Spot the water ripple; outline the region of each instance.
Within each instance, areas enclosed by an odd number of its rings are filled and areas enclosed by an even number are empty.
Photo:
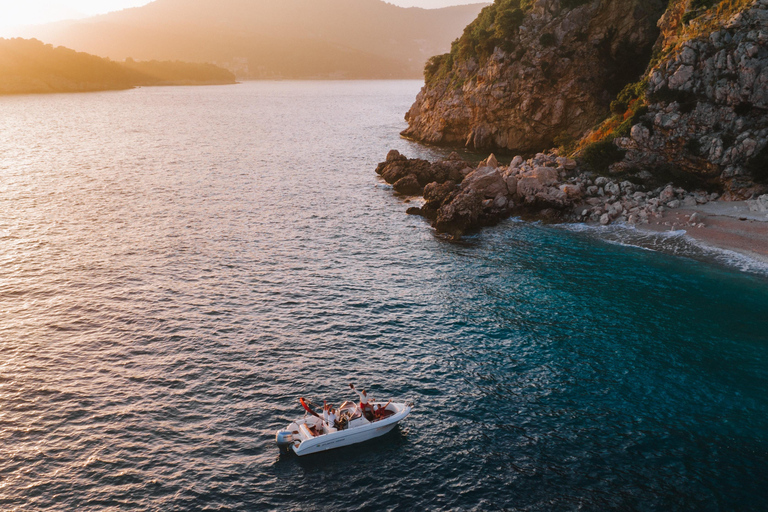
[[[768,499],[768,336],[768,284],[760,273],[743,274],[689,250],[648,251],[577,228],[566,229],[512,220],[457,244],[439,239],[422,220],[403,215],[406,206],[372,175],[376,163],[392,146],[410,156],[435,157],[439,152],[398,138],[402,117],[420,86],[417,82],[266,82],[214,88],[147,88],[116,93],[0,98],[0,388],[0,509],[283,510],[606,510],[760,510]],[[402,426],[378,441],[304,459],[279,453],[273,432],[301,413],[295,398],[347,400],[346,385],[354,380],[376,396],[414,399],[417,408]]]

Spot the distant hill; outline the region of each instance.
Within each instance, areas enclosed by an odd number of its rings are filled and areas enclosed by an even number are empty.
[[[431,56],[448,51],[451,43],[476,16],[485,4],[465,5],[432,10],[398,7],[379,0],[158,0],[145,6],[120,11],[83,20],[65,22],[29,28],[27,35],[61,45],[118,60],[130,58],[145,60],[181,60],[193,62],[211,62],[226,68],[242,78],[421,78],[425,61]]]
[[[209,64],[174,62],[138,62],[130,60],[122,63],[61,47],[54,48],[39,41],[18,38],[14,39],[0,39],[0,94],[17,94],[94,91],[127,89],[138,86],[159,85],[186,85],[235,83],[235,76],[226,70]]]

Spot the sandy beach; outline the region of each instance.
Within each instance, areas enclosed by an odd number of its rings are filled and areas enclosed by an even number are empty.
[[[655,232],[685,230],[692,238],[709,245],[738,252],[768,263],[768,212],[752,211],[747,201],[737,202],[714,202],[696,206],[673,209],[667,209],[660,218],[651,219],[651,223],[638,227]],[[691,222],[691,216],[695,213],[694,222]]]

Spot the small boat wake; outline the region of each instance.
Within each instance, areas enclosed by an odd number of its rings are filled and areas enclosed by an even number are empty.
[[[363,394],[360,403],[345,401],[331,416],[326,407],[322,414],[313,410],[303,397],[298,400],[305,410],[305,416],[292,422],[285,428],[276,433],[276,442],[281,449],[290,450],[300,456],[311,454],[364,442],[386,434],[396,427],[400,421],[409,415],[412,409],[413,403],[388,401],[384,402],[369,400],[361,401],[368,396]]]

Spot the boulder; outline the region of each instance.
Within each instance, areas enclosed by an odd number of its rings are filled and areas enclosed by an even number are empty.
[[[486,167],[497,168],[498,168],[499,165],[497,160],[494,154],[490,154],[488,158],[481,162],[478,166],[478,168]]]
[[[409,174],[408,170],[405,165],[403,165],[399,162],[393,162],[384,166],[380,173],[383,179],[388,183],[393,184]]]
[[[440,206],[456,188],[456,183],[452,181],[447,181],[441,184],[436,182],[428,184],[424,189],[423,196],[429,206],[433,206],[436,208]]]
[[[617,202],[616,202],[609,205],[608,208],[607,214],[613,219],[617,218],[618,217],[622,214],[623,210],[621,203]]]
[[[517,196],[525,203],[534,203],[537,195],[545,193],[546,188],[536,177],[525,177],[517,181]]]
[[[757,198],[756,202],[758,210],[758,211],[763,212],[768,212],[768,193]]]
[[[393,186],[394,190],[400,194],[413,196],[414,195],[421,195],[423,190],[417,179],[414,175],[407,175],[396,182]]]
[[[575,170],[578,164],[575,160],[563,157],[557,157],[556,160],[558,167],[561,167],[567,170]]]
[[[604,187],[605,193],[617,197],[621,195],[621,189],[619,185],[617,183],[613,182],[608,182]]]
[[[486,198],[494,198],[500,195],[507,195],[508,191],[506,182],[499,171],[495,168],[491,167],[483,167],[474,171],[467,176],[462,183],[462,190],[474,190],[478,192]]]
[[[509,196],[514,196],[517,192],[518,181],[516,176],[510,175],[505,176],[505,180],[507,187]]]
[[[675,199],[675,192],[674,188],[670,185],[669,185],[663,189],[659,196],[661,203],[664,204],[674,199]]]
[[[536,167],[532,173],[532,177],[535,177],[542,185],[547,186],[551,186],[557,184],[558,180],[558,173],[556,169],[548,167]]]
[[[400,154],[398,150],[393,149],[388,152],[388,153],[386,157],[386,162],[389,163],[394,161],[407,160],[407,158]]]
[[[565,184],[560,186],[560,190],[565,193],[568,198],[573,199],[577,199],[581,198],[583,194],[582,189],[580,185],[569,184]]]
[[[483,208],[482,203],[484,199],[482,195],[477,191],[471,188],[462,191],[453,198],[453,200],[444,205],[439,209],[435,223],[435,228],[440,232],[449,233],[455,236],[459,236],[469,229],[477,224],[483,212]]]

